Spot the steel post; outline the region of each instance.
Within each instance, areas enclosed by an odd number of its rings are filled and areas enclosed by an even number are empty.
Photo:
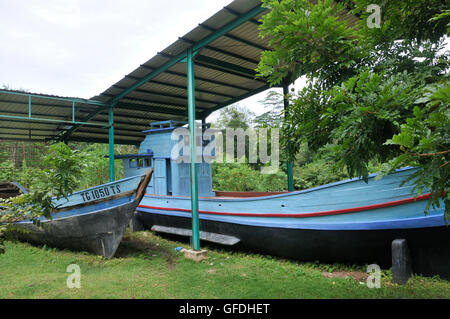
[[[194,250],[199,251],[200,249],[199,221],[198,210],[198,193],[196,155],[196,129],[195,96],[194,72],[193,53],[192,48],[187,49],[187,78],[188,100],[188,111],[190,138],[190,153],[191,167],[190,171],[191,187],[191,200],[192,222],[192,245]]]

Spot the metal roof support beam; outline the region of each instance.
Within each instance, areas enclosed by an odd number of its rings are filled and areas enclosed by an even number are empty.
[[[25,119],[29,120],[33,118],[29,116],[29,112],[25,113],[24,112],[8,111],[1,111],[0,109],[0,113],[6,113],[14,115],[17,115],[18,118]],[[49,115],[47,112],[46,114],[40,113],[35,113],[32,115],[36,116],[41,117],[39,116],[46,117],[44,116],[52,117],[52,121],[54,119],[61,119],[61,120],[66,118],[66,116],[60,115]],[[23,121],[26,122],[30,122],[28,121]]]
[[[90,100],[77,98],[69,98],[50,96],[35,94],[28,93],[24,92],[19,92],[3,90],[0,90],[0,94],[5,94],[14,95],[25,96],[29,98],[34,97],[34,98],[38,98],[50,100],[63,101],[72,103],[85,104],[100,106],[105,106],[106,104],[102,102],[94,100]]]
[[[36,122],[58,123],[74,124],[79,125],[99,126],[103,126],[103,124],[99,124],[86,122],[76,122],[64,120],[60,120],[45,118],[40,118],[25,116],[0,115],[0,119],[12,119],[27,120],[27,122],[33,121]]]
[[[15,138],[8,138],[0,137],[0,141],[18,141],[35,142],[46,142],[46,140],[44,139],[35,139],[27,138],[29,139]]]
[[[210,68],[223,72],[229,73],[235,75],[248,78],[249,79],[257,81],[266,82],[266,81],[259,79],[255,79],[256,73],[254,70],[246,68],[233,64],[213,58],[202,55],[198,55],[195,60],[197,65],[201,65]]]
[[[68,108],[72,109],[73,107],[73,105],[65,105],[53,104],[49,104],[37,103],[33,102],[32,105],[36,106],[47,107],[61,108],[68,109]],[[29,111],[30,111],[30,101],[29,100],[25,102],[26,101],[12,101],[0,99],[0,103],[11,104],[15,104],[28,105],[28,107]],[[89,109],[88,107],[84,106],[83,108],[85,109]],[[79,108],[82,108],[80,105]],[[28,114],[29,116],[30,114],[30,112]]]
[[[204,56],[199,55],[196,59],[196,65],[208,68],[213,70],[230,74],[237,76],[243,77],[248,79],[265,83],[265,81],[260,79],[256,79],[252,74],[252,70],[244,68],[222,61]],[[158,54],[167,58],[170,58],[174,56],[165,53],[158,52]],[[213,83],[208,79],[198,79],[203,80]],[[225,84],[226,86],[233,87],[233,85]],[[170,71],[166,71],[166,73],[170,74]],[[245,88],[244,90],[249,90]],[[127,77],[131,78],[130,76]],[[207,61],[207,63],[204,62]],[[211,62],[214,61],[214,63]]]
[[[30,138],[30,134],[20,133],[8,133],[0,132],[0,135],[5,134],[12,136],[26,136]],[[46,134],[31,134],[32,137],[45,137],[49,135]],[[0,139],[2,139],[1,136]]]
[[[111,107],[110,106],[108,114],[109,128],[108,136],[109,134],[109,168],[110,182],[113,182],[115,179],[114,155],[114,118],[113,107]]]
[[[215,80],[201,77],[196,76],[195,79],[197,81],[202,81],[216,85],[221,86],[237,89],[241,90],[246,91],[249,89],[247,88],[233,84],[231,84]],[[173,71],[167,71],[165,72],[171,75],[181,76],[185,78],[186,76],[186,74],[181,73]],[[200,91],[196,89],[196,91]]]
[[[140,89],[136,89],[135,92],[148,94],[153,95],[154,95],[173,98],[178,99],[186,100],[186,96],[184,96],[173,94],[168,93],[160,92],[149,90]],[[215,104],[215,102],[211,100],[201,99],[197,98],[197,102],[198,101],[211,104]],[[114,85],[112,86],[118,89],[125,89],[127,88],[122,86],[116,85]],[[109,96],[107,95],[105,94],[105,96]]]
[[[128,102],[128,101],[119,102],[116,106],[124,109],[132,109],[149,112],[162,113],[177,115],[188,115],[185,109],[187,106],[188,105],[176,103],[178,104],[173,103],[169,104],[162,102],[144,99],[126,97],[125,99],[137,102],[146,103],[151,103],[158,104],[169,107],[169,108],[162,107],[157,105],[149,105],[137,103]],[[184,108],[184,110],[171,109],[170,107],[180,107]],[[197,107],[200,109],[205,109],[207,108],[201,107]]]
[[[147,127],[148,124],[146,123],[132,122],[128,122],[115,120],[114,123],[116,127],[116,129],[118,129],[117,125],[137,126],[142,126]],[[131,115],[127,114],[115,112],[115,116],[118,117],[125,117],[129,118],[130,116]],[[145,118],[145,120],[161,120],[161,118]],[[135,131],[128,128],[121,128],[124,130],[131,131]],[[108,116],[108,114],[103,114],[101,113],[97,115],[100,116]],[[108,119],[100,119],[97,121],[108,121]],[[86,111],[81,111],[81,113],[89,113]],[[106,123],[103,128],[107,127]],[[139,130],[140,133],[143,130]]]
[[[202,89],[198,89],[197,87],[196,92],[202,93],[219,96],[227,98],[231,98],[233,96],[223,93],[210,91]],[[151,83],[159,84],[160,85],[165,86],[182,89],[185,90],[186,88],[185,86],[177,85],[169,83],[166,83],[158,81],[152,80]]]
[[[130,131],[123,129],[119,129],[116,124],[117,124],[115,120],[114,122],[114,138],[119,137],[123,137],[128,138],[126,137],[133,138],[143,138],[144,134],[140,131]],[[99,135],[104,136],[105,134],[105,129],[99,129],[99,131],[85,130],[81,129],[77,131],[77,133],[95,135]],[[118,131],[125,131],[128,133],[121,133]],[[136,134],[131,134],[134,132]]]
[[[208,45],[203,47],[205,49],[222,54],[234,58],[242,60],[251,63],[258,65],[259,61],[231,52],[212,46]],[[195,41],[180,37],[179,39],[187,43],[191,44],[195,44]]]
[[[118,103],[114,108],[121,109],[139,111],[145,112],[156,113],[186,116],[187,114],[186,110],[168,109],[160,106],[154,105],[136,103],[124,101]],[[126,99],[144,103],[157,103],[157,102],[145,100],[130,98],[127,97]],[[108,110],[103,110],[96,115],[99,115],[103,113],[108,112]],[[123,116],[125,115],[122,113],[117,113],[118,116]],[[79,111],[82,113],[92,113],[87,111]],[[186,107],[185,105],[175,105],[177,106]],[[127,114],[125,116],[129,117],[131,115]]]
[[[109,106],[102,106],[100,107],[99,107],[94,111],[90,113],[90,114],[83,119],[83,122],[79,123],[75,123],[75,125],[62,136],[61,136],[59,140],[68,140],[68,136],[69,136],[75,131],[83,125],[86,125],[83,123],[85,123],[93,118],[98,114],[105,110],[109,109],[111,107]]]
[[[106,138],[103,139],[99,138],[78,137],[72,137],[72,136],[67,139],[67,141],[78,142],[96,143],[100,143],[104,144],[108,143],[108,139]],[[126,145],[134,145],[139,146],[141,142],[141,140],[137,140],[119,139],[114,139],[114,142],[117,146],[117,144]]]
[[[209,44],[213,41],[229,32],[243,23],[251,19],[257,15],[267,10],[259,5],[254,8],[250,10],[246,13],[239,16],[234,20],[225,26],[212,32],[213,33],[202,40],[192,47],[192,50],[195,51]]]
[[[84,117],[83,122],[87,122],[101,112],[110,107],[115,107],[119,101],[133,91],[154,78],[187,57],[187,51],[183,51],[178,55],[167,62],[155,70],[151,72],[146,76],[127,89],[116,96],[107,103],[102,103],[103,106],[94,111],[85,118]],[[224,35],[238,26],[266,10],[266,9],[258,5],[246,13],[241,15],[231,22],[217,30],[212,31],[211,34],[195,44],[190,49],[192,54],[213,41]],[[72,133],[78,129],[81,125],[76,125],[64,135],[63,139],[67,139]]]
[[[124,97],[152,79],[165,71],[169,68],[181,61],[185,58],[185,52],[183,52],[183,53],[171,59],[166,63],[162,66],[156,69],[146,76],[139,80],[133,85],[119,94],[111,100],[111,104],[114,106]]]
[[[11,119],[7,119],[7,122],[10,123],[25,123],[30,124],[30,122],[27,117],[27,120],[21,120]],[[43,123],[41,124],[50,125],[58,125],[58,123]],[[0,122],[1,124],[1,120],[0,118]]]
[[[186,115],[186,111],[174,109],[166,108],[163,106],[172,107],[181,107],[185,108],[186,106],[185,104],[173,103],[169,104],[162,102],[138,98],[126,97],[126,101],[122,101],[118,103],[115,107],[123,109],[127,109],[139,111],[160,113],[164,113],[176,115]],[[133,101],[138,103],[129,102],[128,100]],[[144,103],[151,103],[149,104],[142,104]],[[160,105],[154,105],[158,103]]]
[[[292,162],[288,161],[287,164],[287,169],[288,187],[288,191],[293,191],[293,166]],[[283,86],[283,100],[285,113],[288,110],[289,106],[288,93],[289,93],[288,89],[288,85],[287,84]]]
[[[116,128],[115,135],[127,136],[134,137],[141,137],[137,135],[117,134],[117,130],[124,130],[130,132],[141,133],[143,130],[135,130],[127,128],[123,128],[121,129],[117,127],[117,124],[121,124],[129,126],[135,126],[137,123],[128,122],[114,121]],[[104,129],[105,125],[103,124],[98,124],[98,126],[90,126],[89,129],[92,130],[92,129],[99,130]],[[28,118],[26,118],[27,120],[22,121],[18,120],[14,120],[8,119],[8,122],[29,123]],[[129,114],[115,112],[115,116],[120,116],[129,117]],[[40,131],[53,131],[53,129],[42,129],[34,128],[31,130]],[[8,111],[11,114],[25,115],[28,113]],[[0,127],[0,129],[5,128],[3,129],[8,129],[15,130],[23,128],[4,127]],[[34,113],[35,116],[48,116],[48,114]],[[61,118],[65,117],[61,115],[52,115],[52,117]],[[150,118],[147,120],[159,120],[162,118]],[[91,133],[89,132],[96,133],[91,131],[81,130],[81,131],[87,133]],[[85,113],[89,111],[79,111],[82,113]],[[142,126],[146,126],[147,124],[142,123]],[[20,117],[25,119],[25,116]],[[52,124],[59,124],[57,123],[49,123]]]
[[[224,7],[225,10],[232,14],[239,17],[240,13],[234,10],[227,7]],[[260,24],[261,26],[261,22],[257,21],[259,20],[254,19],[251,19],[247,21],[250,22],[254,24],[259,26]]]
[[[219,109],[227,106],[258,93],[260,93],[270,88],[270,86],[271,85],[267,84],[253,91],[252,91],[225,102],[221,104],[202,113],[201,116],[202,119],[208,117],[210,114]]]
[[[195,44],[190,48],[192,55],[196,51],[209,44],[213,41],[222,36],[243,23],[252,18],[262,12],[266,9],[258,6],[246,13],[238,17],[230,23],[219,29],[213,29],[211,34]],[[134,90],[157,76],[167,70],[174,65],[187,57],[187,53],[188,52],[184,51],[176,56],[172,58],[162,66],[156,69],[129,88],[115,97],[111,102],[113,106],[122,98],[130,93]],[[264,50],[267,48],[263,48]]]
[[[10,130],[15,131],[19,130],[19,131],[23,129],[27,129],[29,128],[20,128],[14,127],[0,126],[0,130]],[[35,128],[29,129],[31,131],[44,132],[52,132],[55,130],[51,129]],[[0,134],[2,134],[1,132]]]
[[[223,82],[196,76],[195,79],[197,81],[202,81],[213,84],[226,87],[247,91],[249,89],[247,88],[236,85]],[[218,95],[230,98],[234,96],[223,94],[225,93],[219,93],[197,89],[195,90],[198,92],[202,92],[215,95]],[[167,70],[165,73],[181,77],[186,78],[187,75],[179,72]],[[184,86],[176,86],[172,84],[165,83],[156,81],[155,80],[151,80],[151,82],[158,84],[170,86],[184,89],[185,91],[186,87]],[[152,70],[154,70],[148,66],[140,65],[147,69]],[[137,79],[136,77],[135,80]]]
[[[250,46],[258,50],[260,50],[265,51],[270,49],[258,44],[254,43],[249,41],[230,34],[225,34],[226,37],[240,43]],[[204,24],[200,24],[198,25],[205,29],[214,33],[218,31],[217,29],[207,26]]]
[[[190,164],[191,200],[192,222],[192,244],[194,250],[199,251],[200,249],[199,221],[198,202],[198,191],[197,168],[197,158],[196,135],[196,127],[195,96],[194,71],[193,51],[190,47],[187,51],[187,68],[188,114],[189,125],[190,151]]]

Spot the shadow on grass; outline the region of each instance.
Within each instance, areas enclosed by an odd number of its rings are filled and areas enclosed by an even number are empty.
[[[139,237],[134,234],[125,234],[115,254],[115,258],[123,258],[139,256],[143,256],[151,259],[155,255],[162,256],[168,264],[170,266],[174,266],[177,256],[174,251],[172,252],[171,248],[159,244],[149,238],[145,238]]]
[[[202,240],[200,245],[202,249],[211,250],[218,252],[222,252],[234,255],[244,255],[263,258],[267,260],[272,260],[282,262],[293,262],[297,264],[314,268],[320,271],[366,271],[368,263],[361,263],[357,264],[353,263],[345,263],[331,262],[316,260],[301,260],[294,258],[290,258],[285,256],[268,254],[262,250],[259,250],[255,248],[251,249],[240,244],[232,246],[228,246]],[[159,237],[171,241],[177,241],[186,248],[191,246],[190,239],[189,237],[163,233],[152,233],[154,237]]]

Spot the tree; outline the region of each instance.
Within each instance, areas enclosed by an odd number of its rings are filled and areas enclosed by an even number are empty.
[[[234,129],[241,128],[245,130],[251,127],[252,122],[254,115],[250,110],[237,104],[233,104],[224,108],[219,111],[219,115],[216,121],[214,121],[212,126],[219,129],[232,128]]]
[[[440,198],[445,202],[446,219],[450,217],[449,166],[450,155],[449,51],[443,52],[445,36],[448,30],[449,17],[445,1],[436,0],[424,1],[379,1],[382,14],[381,28],[371,28],[367,22],[371,14],[366,10],[373,0],[355,0],[336,3],[330,0],[321,0],[314,2],[307,0],[263,0],[263,5],[272,10],[262,18],[260,29],[262,37],[268,37],[273,50],[264,52],[257,69],[260,75],[268,78],[272,85],[282,83],[289,76],[295,78],[305,74],[309,84],[295,96],[284,120],[282,134],[286,137],[281,142],[292,160],[305,142],[312,151],[317,151],[324,147],[331,147],[339,159],[336,166],[347,170],[351,177],[362,176],[367,181],[371,160],[385,163],[383,172],[387,173],[406,165],[417,166],[418,170],[411,178],[415,185],[416,195],[427,189],[433,194],[427,205],[439,206]]]
[[[13,223],[27,219],[38,225],[41,217],[45,217],[51,220],[51,215],[56,208],[52,198],[60,199],[67,196],[74,192],[78,186],[84,164],[83,156],[77,151],[72,151],[68,146],[63,143],[58,143],[50,146],[48,154],[44,157],[43,162],[46,168],[38,172],[36,177],[33,181],[33,188],[27,193],[13,198],[5,199],[0,199],[3,210],[0,216],[0,252],[5,251],[2,245],[3,237],[3,232],[13,227]]]
[[[283,100],[283,95],[279,92],[270,89],[266,95],[265,99],[259,102],[264,105],[264,108],[268,110],[262,114],[255,117],[253,121],[255,124],[255,128],[267,128],[278,127],[282,124],[283,118],[283,109],[284,105]]]

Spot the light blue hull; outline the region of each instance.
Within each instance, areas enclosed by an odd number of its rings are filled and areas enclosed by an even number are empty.
[[[367,183],[360,179],[347,180],[306,190],[277,195],[248,198],[233,198],[217,197],[199,198],[199,205],[200,219],[253,226],[319,230],[373,230],[411,228],[436,227],[445,225],[444,216],[444,204],[439,208],[430,208],[427,215],[424,214],[427,202],[426,198],[419,198],[415,201],[412,191],[413,186],[409,184],[400,187],[400,182],[413,172],[413,169],[403,169],[378,180],[372,175]],[[159,214],[190,218],[190,197],[165,196],[146,194],[138,207],[138,211],[144,213]]]
[[[375,263],[383,267],[391,267],[391,242],[396,239],[406,239],[412,256],[414,272],[426,275],[439,275],[450,280],[450,229],[445,225],[443,202],[439,208],[431,208],[426,216],[424,212],[427,202],[427,195],[419,197],[415,201],[411,185],[398,186],[414,169],[403,169],[380,179],[371,176],[367,184],[362,180],[356,179],[339,182],[307,190],[269,196],[247,198],[209,197],[199,198],[200,239],[225,245],[236,245],[248,250],[305,261],[356,263]],[[185,236],[191,236],[191,226],[190,197],[152,195],[146,194],[137,209],[136,219],[149,229],[159,232]]]

